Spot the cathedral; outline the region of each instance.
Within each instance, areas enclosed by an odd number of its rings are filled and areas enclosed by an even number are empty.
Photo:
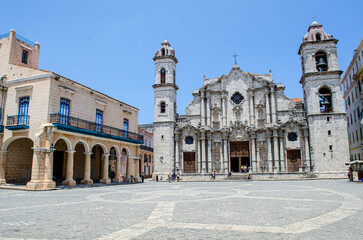
[[[259,74],[244,72],[236,63],[228,73],[215,78],[204,79],[201,87],[192,93],[193,99],[186,108],[184,116],[177,114],[176,107],[177,95],[176,66],[178,62],[174,50],[166,39],[162,42],[153,59],[155,63],[154,104],[154,176],[165,180],[168,173],[181,172],[184,179],[208,179],[213,171],[217,178],[225,178],[229,172],[240,175],[241,170],[246,166],[253,177],[263,179],[330,178],[345,177],[346,168],[343,164],[349,160],[349,153],[346,116],[341,88],[341,71],[339,70],[336,45],[338,41],[324,31],[321,24],[315,21],[309,26],[298,51],[301,60],[302,72],[301,81],[304,101],[299,98],[291,99],[285,96],[283,84],[275,82],[271,74]]]

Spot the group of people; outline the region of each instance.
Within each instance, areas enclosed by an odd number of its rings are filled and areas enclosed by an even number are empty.
[[[178,171],[177,173],[174,172],[173,174],[169,173],[168,176],[168,181],[169,183],[177,181],[178,183],[180,179],[180,175]]]
[[[243,173],[247,173],[248,171],[248,165],[241,165],[241,172]]]

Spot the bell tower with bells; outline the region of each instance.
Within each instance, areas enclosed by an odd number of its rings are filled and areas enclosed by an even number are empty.
[[[338,40],[333,38],[333,35],[328,34],[323,30],[322,25],[315,21],[313,21],[304,37],[298,53],[301,57],[302,75],[300,82],[302,85],[304,97],[304,103],[307,114],[306,118],[309,126],[309,133],[304,133],[305,136],[309,135],[309,146],[304,146],[309,152],[301,157],[306,159],[307,165],[302,167],[307,171],[311,171],[324,177],[329,177],[330,174],[340,175],[344,176],[346,168],[344,163],[349,161],[349,149],[346,116],[341,88],[341,77],[342,71],[339,70],[336,45]],[[338,173],[335,169],[339,169]]]
[[[153,134],[154,140],[154,167],[153,178],[159,177],[157,179],[163,181],[167,180],[168,173],[172,173],[175,169],[175,153],[174,132],[176,121],[176,100],[178,88],[176,84],[176,65],[178,61],[175,56],[175,52],[166,39],[161,44],[160,48],[156,53],[153,59],[155,62],[155,82],[153,86],[154,90],[154,124],[153,122],[154,130]]]

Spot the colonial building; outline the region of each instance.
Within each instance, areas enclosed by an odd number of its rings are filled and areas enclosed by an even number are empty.
[[[146,126],[144,125],[139,125],[138,129],[138,133],[143,136],[144,140],[144,142],[140,147],[140,174],[143,174],[145,178],[149,178],[152,177],[153,169],[153,133],[148,131],[142,127]]]
[[[278,177],[344,177],[346,172],[345,162],[349,156],[346,125],[346,117],[340,83],[342,71],[339,71],[336,45],[338,41],[324,31],[321,24],[314,21],[309,27],[298,52],[301,58],[302,76],[300,80],[303,90],[304,102],[286,97],[284,93],[285,87],[280,83],[276,83],[271,74],[256,74],[243,71],[235,64],[229,73],[215,78],[204,79],[201,87],[193,92],[193,99],[185,111],[185,115],[178,115],[176,109],[176,97],[178,88],[176,81],[176,66],[178,62],[174,50],[166,40],[161,43],[161,47],[156,53],[154,58],[155,64],[154,105],[154,147],[155,167],[154,174],[164,179],[169,172],[181,171],[184,178],[205,178],[214,170],[218,177],[225,177],[229,171],[239,172],[242,165],[247,165],[250,171],[257,177],[273,176]]]
[[[27,183],[27,189],[50,189],[55,187],[56,183],[73,186],[77,183],[90,184],[94,182],[111,183],[111,181],[122,182],[126,176],[127,180],[133,177],[137,180],[139,176],[139,147],[143,142],[143,137],[137,133],[138,109],[53,72],[39,69],[38,65],[40,44],[28,40],[12,31],[0,36],[1,113],[1,122],[2,130],[0,142],[1,147],[0,156],[0,183]]]
[[[363,146],[362,119],[363,101],[362,103],[363,95],[362,91],[363,77],[363,38],[359,44],[351,61],[342,79],[342,84],[344,96],[345,103],[345,107],[347,112],[348,134],[350,153],[350,164],[355,172],[358,173],[358,179],[360,180],[363,176]]]

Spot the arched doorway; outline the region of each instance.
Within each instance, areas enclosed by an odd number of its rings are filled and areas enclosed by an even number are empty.
[[[7,151],[8,151],[6,163],[6,169],[5,178],[7,183],[28,183],[31,179],[31,171],[32,167],[33,151],[32,149],[33,145],[33,141],[27,138],[21,138],[15,140],[9,144]]]
[[[73,178],[78,184],[84,178],[85,164],[85,149],[84,145],[80,142],[78,143],[77,143],[75,147],[74,160],[74,165]]]
[[[95,182],[99,182],[99,181],[102,177],[102,169],[103,171],[102,163],[102,159],[104,152],[103,148],[98,144],[97,144],[92,148],[91,163],[91,179]]]
[[[127,176],[127,150],[125,148],[122,150],[121,163],[121,178],[122,176],[125,180]]]
[[[62,183],[65,178],[66,171],[67,153],[68,148],[67,143],[62,139],[58,139],[55,145],[55,150],[53,154],[53,178],[57,185]]]

